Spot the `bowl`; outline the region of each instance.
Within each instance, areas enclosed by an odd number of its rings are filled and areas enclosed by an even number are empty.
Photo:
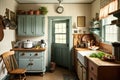
[[[98,50],[100,48],[97,46],[91,46],[87,48],[90,48],[88,49],[94,50]]]

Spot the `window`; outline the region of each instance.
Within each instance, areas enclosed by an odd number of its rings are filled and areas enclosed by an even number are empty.
[[[66,23],[56,23],[55,26],[55,43],[66,43]]]
[[[106,26],[105,29],[105,41],[108,42],[114,42],[118,41],[118,36],[117,38],[118,32],[118,27],[115,25],[108,25],[110,26]]]
[[[103,37],[105,42],[114,42],[119,41],[119,27],[115,25],[110,25],[112,20],[118,19],[111,15],[110,16],[102,20],[103,29],[102,30],[103,34],[102,32],[102,37]]]

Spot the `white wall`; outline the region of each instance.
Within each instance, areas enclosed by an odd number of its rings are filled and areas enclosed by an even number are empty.
[[[95,0],[91,5],[91,18],[95,18],[97,12],[98,14],[100,11],[100,0]]]
[[[12,48],[11,43],[11,41],[15,40],[15,30],[4,29],[4,37],[2,41],[0,41],[0,54],[2,54],[4,52],[8,51]],[[4,16],[5,15],[5,11],[7,7],[9,9],[14,12],[15,12],[17,7],[17,4],[15,0],[0,0],[0,15]],[[3,76],[4,78],[5,76],[7,73],[7,72],[4,68],[3,62],[0,62],[0,80],[2,80]]]

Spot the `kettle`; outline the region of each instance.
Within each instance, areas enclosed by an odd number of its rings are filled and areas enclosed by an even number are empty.
[[[41,45],[40,43],[41,48],[45,48],[46,46],[46,44],[44,40],[42,38],[41,43]]]

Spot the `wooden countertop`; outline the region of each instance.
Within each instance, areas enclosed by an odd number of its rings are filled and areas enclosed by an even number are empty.
[[[119,64],[115,62],[104,61],[98,58],[94,58],[87,56],[85,56],[86,58],[94,63],[98,66],[120,66],[120,64]],[[87,51],[91,49],[86,48],[75,48],[75,50],[80,51]],[[99,50],[98,49],[98,51],[99,51]]]
[[[80,51],[85,51],[90,49],[87,48],[75,48],[75,50]]]
[[[86,58],[94,63],[98,66],[120,66],[120,64],[114,62],[104,61],[98,58],[92,58],[88,56],[86,56]]]
[[[35,48],[28,48],[30,49],[22,48],[14,48],[10,50],[17,51],[35,51],[33,52],[45,51],[47,49],[45,48],[37,48],[39,49]]]

